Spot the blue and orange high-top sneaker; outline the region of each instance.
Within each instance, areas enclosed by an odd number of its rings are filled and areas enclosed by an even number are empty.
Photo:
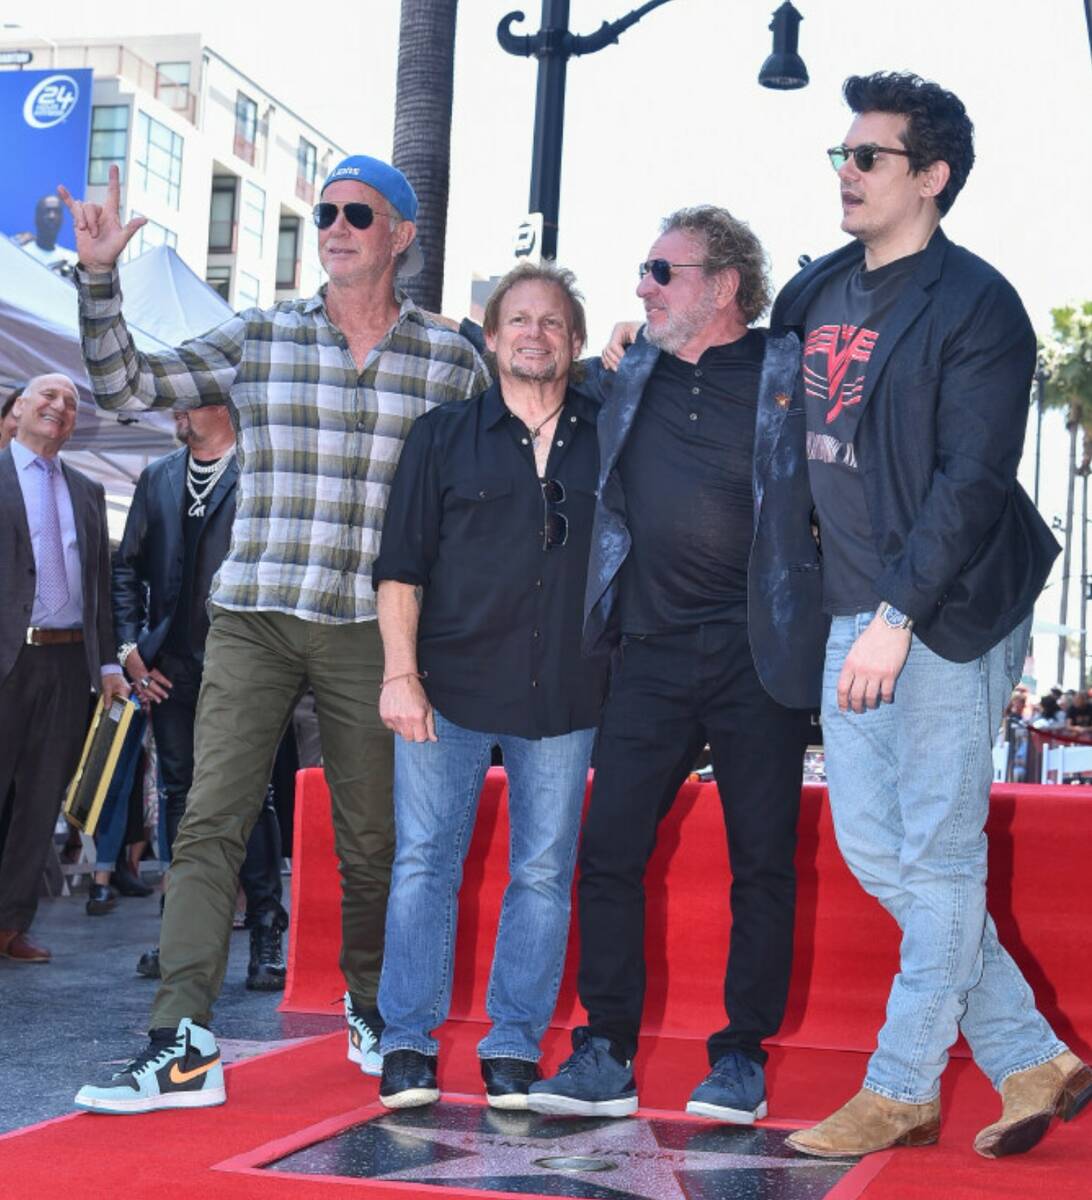
[[[382,1022],[377,1012],[365,1015],[354,1006],[350,993],[346,992],[344,996],[344,1008],[348,1029],[348,1043],[347,1056],[349,1060],[359,1065],[363,1073],[377,1077],[382,1075],[383,1060],[378,1051],[379,1040],[383,1030]]]
[[[222,1063],[215,1039],[211,1031],[185,1017],[176,1028],[151,1029],[149,1042],[143,1051],[103,1085],[85,1085],[74,1098],[76,1106],[95,1112],[119,1114],[144,1112],[167,1108],[194,1108],[223,1104],[226,1098]]]

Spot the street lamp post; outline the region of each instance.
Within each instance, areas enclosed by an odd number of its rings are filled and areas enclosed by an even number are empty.
[[[666,0],[651,0],[619,20],[603,23],[598,30],[587,36],[575,35],[568,29],[570,0],[542,0],[541,27],[534,35],[516,36],[511,31],[511,25],[526,18],[522,11],[509,12],[498,22],[497,35],[501,48],[513,55],[539,58],[537,84],[529,211],[542,214],[541,254],[543,258],[556,259],[567,63],[570,56],[593,53],[617,42],[620,34]]]
[[[585,36],[573,34],[568,27],[571,0],[542,0],[541,27],[536,34],[517,36],[510,31],[513,23],[525,20],[523,11],[508,12],[498,24],[497,39],[506,53],[539,59],[537,84],[529,210],[542,216],[541,257],[556,259],[567,61],[571,56],[591,54],[618,42],[621,34],[667,0],[650,0],[614,22],[604,21],[597,31]],[[807,72],[797,52],[797,35],[800,15],[787,0],[777,11],[770,27],[774,34],[773,52],[764,64],[758,80],[765,86],[780,89],[803,87],[808,81]]]

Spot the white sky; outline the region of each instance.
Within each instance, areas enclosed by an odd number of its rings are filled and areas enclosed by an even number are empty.
[[[799,253],[817,255],[841,243],[837,181],[822,151],[841,140],[850,121],[839,96],[844,76],[879,69],[911,69],[959,93],[976,125],[977,165],[944,225],[947,234],[996,265],[1017,287],[1039,332],[1049,329],[1051,307],[1092,296],[1092,72],[1082,0],[794,0],[804,17],[799,42],[812,82],[800,92],[778,93],[758,87],[757,72],[770,47],[769,19],[779,0],[672,0],[625,33],[617,46],[569,62],[558,259],[575,270],[588,299],[591,348],[598,348],[613,320],[640,314],[632,289],[660,217],[679,205],[719,203],[748,220],[769,251],[776,285],[791,276]],[[180,24],[171,6],[151,7],[143,0],[114,0],[107,8],[66,0],[44,5],[13,0],[3,17],[47,37],[199,31],[215,49],[351,151],[390,155],[400,5],[397,0],[227,6],[222,0],[187,0]],[[514,33],[537,31],[540,6],[532,0],[461,0],[458,22],[445,303],[451,316],[466,312],[471,272],[498,273],[509,264],[514,230],[526,212],[537,63],[505,54],[496,42],[495,27],[502,14],[520,6],[529,16]],[[1064,514],[1065,444],[1054,416],[1044,439],[1042,511]],[[637,7],[640,0],[572,0],[570,27],[585,34]],[[1054,682],[1053,638],[1042,641],[1040,684]],[[1056,583],[1040,603],[1039,616],[1057,621]],[[1034,424],[1022,472],[1031,491]]]

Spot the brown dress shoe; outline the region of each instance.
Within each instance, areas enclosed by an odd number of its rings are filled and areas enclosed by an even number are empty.
[[[1053,1059],[1036,1067],[1010,1075],[1001,1084],[1003,1111],[1000,1119],[981,1131],[975,1138],[974,1150],[981,1155],[991,1158],[1026,1152],[1044,1136],[1055,1114],[1069,1122],[1092,1100],[1092,1069],[1068,1050]]]
[[[23,932],[0,931],[0,956],[8,958],[18,962],[31,963],[45,963],[51,961],[51,952],[47,949],[36,944]]]
[[[931,1145],[938,1141],[940,1120],[940,1098],[924,1104],[905,1103],[889,1099],[863,1087],[852,1099],[826,1119],[810,1129],[797,1131],[786,1139],[786,1144],[797,1152],[819,1157],[855,1157],[897,1146],[913,1147]]]

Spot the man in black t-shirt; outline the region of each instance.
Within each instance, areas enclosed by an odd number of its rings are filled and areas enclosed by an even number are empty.
[[[1035,354],[1035,337],[1015,291],[992,267],[946,239],[939,226],[973,164],[972,125],[958,97],[913,75],[880,74],[846,80],[844,95],[855,116],[844,143],[827,151],[839,177],[844,229],[855,242],[803,269],[775,304],[773,327],[800,330],[804,342],[802,386],[807,407],[807,464],[821,536],[824,608],[831,618],[821,703],[829,796],[840,850],[861,884],[901,926],[900,963],[862,1090],[828,1119],[787,1139],[799,1152],[831,1158],[936,1142],[940,1123],[940,1077],[959,1031],[1004,1101],[1001,1119],[979,1133],[974,1148],[987,1158],[1026,1151],[1042,1137],[1056,1112],[1068,1120],[1092,1097],[1092,1071],[1065,1047],[1036,1009],[1030,988],[1000,942],[986,907],[987,819],[993,737],[1024,660],[1032,608],[1058,547],[1016,480]]]
[[[705,205],[670,215],[639,273],[647,324],[615,374],[590,372],[601,391],[599,499],[585,608],[585,645],[617,647],[611,684],[599,731],[593,792],[581,842],[579,894],[581,953],[578,984],[589,1025],[574,1031],[574,1053],[555,1077],[531,1085],[530,1106],[538,1112],[623,1117],[639,1104],[632,1071],[644,1001],[644,873],[662,820],[705,742],[710,744],[730,844],[732,932],[723,996],[729,1024],[708,1039],[711,1072],[690,1097],[687,1111],[746,1125],[767,1114],[763,1041],[777,1032],[784,1014],[792,958],[795,836],[812,691],[794,683],[804,661],[817,665],[822,636],[816,546],[810,534],[807,485],[794,482],[803,463],[803,408],[790,400],[799,363],[799,343],[750,327],[769,303],[765,253],[750,229],[724,210]]]
[[[230,412],[225,404],[175,412],[176,433],[184,448],[151,464],[140,476],[112,571],[112,597],[119,659],[145,709],[150,711],[163,787],[163,842],[169,857],[193,781],[195,720],[209,626],[207,602],[213,579],[227,551],[234,519],[236,482],[235,433]],[[283,990],[286,971],[281,944],[288,917],[281,903],[281,837],[272,795],[268,789],[262,810],[250,836],[240,878],[247,900],[247,923],[252,935],[247,987],[253,990]],[[158,947],[140,957],[137,972],[149,978],[160,978]]]

